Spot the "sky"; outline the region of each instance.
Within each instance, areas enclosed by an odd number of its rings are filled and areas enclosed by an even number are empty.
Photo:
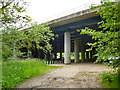
[[[87,4],[93,2],[98,2],[101,0],[28,0],[30,3],[28,7],[28,15],[32,17],[31,18],[35,21],[39,22],[47,18],[52,17],[53,17],[58,14],[66,11],[66,12],[74,8],[84,6],[82,5]]]

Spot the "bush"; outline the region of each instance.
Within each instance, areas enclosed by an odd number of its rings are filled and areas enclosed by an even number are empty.
[[[37,76],[44,75],[46,71],[50,70],[48,69],[53,69],[58,67],[52,66],[48,66],[41,61],[39,60],[9,60],[7,61],[2,63],[2,88],[13,88],[18,85],[25,80],[31,77]]]
[[[101,82],[104,87],[107,88],[118,88],[118,78],[119,80],[118,76],[118,72],[113,72],[115,73],[111,72],[113,73],[108,72],[104,72],[106,73],[103,73]]]

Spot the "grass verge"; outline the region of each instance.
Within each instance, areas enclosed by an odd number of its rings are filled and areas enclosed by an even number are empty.
[[[119,80],[118,82],[119,78],[119,74],[118,73],[120,72],[116,71],[118,72],[104,72],[101,76],[101,83],[104,88],[119,88]]]
[[[13,88],[18,85],[20,84],[25,80],[32,77],[44,75],[49,69],[54,69],[59,67],[55,66],[48,66],[45,64],[40,60],[9,60],[11,61],[2,62],[2,86],[3,90],[5,88]]]

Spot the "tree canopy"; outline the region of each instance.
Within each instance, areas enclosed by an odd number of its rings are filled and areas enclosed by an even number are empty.
[[[102,20],[102,21],[98,23],[98,28],[102,29],[100,31],[91,29],[89,27],[85,27],[87,28],[81,30],[81,34],[87,34],[93,37],[91,38],[97,40],[93,43],[89,43],[90,46],[91,44],[91,49],[94,48],[96,48],[97,54],[94,55],[97,56],[96,64],[98,62],[104,61],[103,62],[109,61],[108,62],[107,64],[112,66],[114,67],[118,67],[120,63],[120,56],[119,58],[120,54],[120,1],[118,0],[114,2],[106,0],[102,0],[100,5],[96,6],[93,6],[92,4],[91,9],[93,9],[98,8],[97,13],[99,13]]]
[[[0,22],[2,26],[3,27],[8,26],[6,27],[15,26],[17,25],[17,27],[22,27],[23,25],[23,21],[25,26],[25,23],[27,23],[31,21],[30,17],[29,16],[25,14],[27,6],[28,3],[23,0],[1,0],[0,3]]]
[[[24,53],[20,50],[25,47],[27,48],[28,55],[29,54],[33,51],[30,50],[35,48],[35,45],[37,49],[41,49],[42,50],[46,53],[51,51],[52,50],[52,46],[49,43],[50,40],[53,39],[54,39],[54,35],[50,29],[47,25],[47,24],[40,25],[34,24],[30,24],[32,25],[31,27],[26,29],[27,30],[19,31],[19,29],[24,27],[25,23],[28,26],[31,20],[31,18],[27,15],[21,13],[27,12],[26,11],[27,2],[24,2],[24,0],[4,0],[0,1],[0,22],[1,24],[0,29],[3,29],[0,32],[2,36],[2,58],[5,60],[7,60],[8,57],[18,56],[22,56]],[[44,47],[42,44],[41,46],[41,42],[43,44],[44,42]],[[21,24],[20,26],[18,25]]]

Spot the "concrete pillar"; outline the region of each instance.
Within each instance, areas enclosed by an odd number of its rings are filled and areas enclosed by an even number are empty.
[[[78,63],[79,61],[79,38],[76,37],[74,41],[74,45],[75,55],[75,63]]]
[[[60,52],[60,59],[62,62],[62,52]]]
[[[54,60],[57,60],[57,53],[55,51],[54,56]]]
[[[90,52],[86,51],[86,61],[89,61],[89,53]]]
[[[71,45],[71,36],[70,32],[65,32],[64,35],[64,56],[65,54],[64,59],[64,63],[66,64],[70,64],[71,63],[70,59]]]
[[[55,57],[53,52],[51,55],[52,59],[53,61]]]
[[[90,58],[91,62],[93,58],[92,56],[92,54],[93,56],[92,51],[90,51]]]
[[[93,51],[92,55],[93,54],[93,62],[96,61],[97,57],[98,56],[94,56],[97,52],[96,51],[94,47],[92,51]]]
[[[81,44],[81,62],[85,62],[85,48],[84,44]]]

